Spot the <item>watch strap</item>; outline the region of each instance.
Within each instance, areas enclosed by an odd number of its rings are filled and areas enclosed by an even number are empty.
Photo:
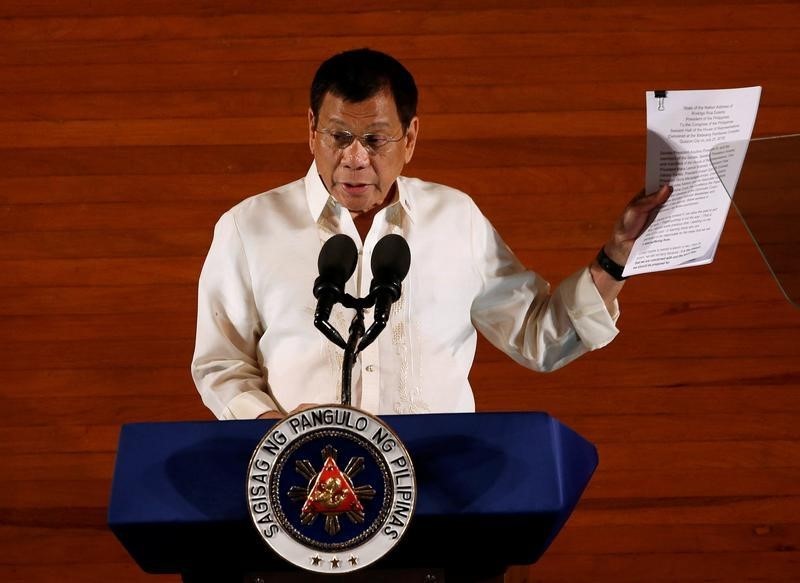
[[[597,262],[604,271],[617,281],[623,281],[627,278],[622,275],[624,268],[625,267],[613,261],[606,253],[603,246],[601,247],[596,258]]]

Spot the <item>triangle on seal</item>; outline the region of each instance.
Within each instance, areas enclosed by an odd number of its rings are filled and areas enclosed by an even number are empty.
[[[349,512],[363,512],[363,508],[354,491],[349,479],[338,467],[333,457],[329,455],[325,460],[322,469],[316,477],[301,512],[303,514],[312,513],[335,514]]]

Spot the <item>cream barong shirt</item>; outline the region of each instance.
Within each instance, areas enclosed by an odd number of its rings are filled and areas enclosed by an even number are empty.
[[[305,178],[244,200],[220,217],[199,281],[197,333],[191,374],[206,406],[220,419],[251,419],[271,409],[290,411],[302,403],[339,403],[343,352],[313,326],[316,303],[312,291],[320,248],[335,233],[349,234],[359,249],[358,266],[345,291],[358,298],[368,295],[371,278],[371,252],[380,238],[394,232],[406,238],[411,251],[411,269],[402,284],[402,297],[393,305],[388,325],[376,341],[360,354],[353,371],[352,405],[377,414],[475,411],[474,398],[467,378],[475,356],[477,331],[520,364],[540,372],[557,369],[585,352],[607,345],[616,335],[617,306],[609,313],[586,267],[565,280],[551,295],[548,282],[521,265],[471,199],[453,188],[400,176],[395,202],[378,213],[363,244],[348,210],[329,195],[313,164]],[[346,338],[354,311],[336,305],[331,316],[331,324]],[[365,326],[372,323],[371,310],[366,310]]]

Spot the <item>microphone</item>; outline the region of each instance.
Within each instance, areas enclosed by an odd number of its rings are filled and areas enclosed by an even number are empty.
[[[343,348],[347,345],[339,333],[328,322],[332,308],[344,294],[345,285],[355,271],[358,258],[358,252],[355,244],[349,236],[342,234],[337,234],[326,241],[321,250],[318,259],[318,265],[319,275],[314,282],[313,295],[318,301],[314,317],[314,325],[333,342]]]
[[[374,341],[387,324],[391,306],[401,296],[401,282],[406,276],[410,268],[411,256],[408,244],[402,236],[395,234],[390,234],[379,240],[374,249],[371,262],[373,277],[370,289],[370,295],[375,298],[375,306],[373,323],[366,332],[359,345],[358,350],[362,350]]]

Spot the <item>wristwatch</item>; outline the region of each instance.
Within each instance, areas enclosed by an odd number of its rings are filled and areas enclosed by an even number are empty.
[[[622,281],[628,278],[621,276],[625,267],[613,261],[606,253],[603,246],[601,247],[597,255],[596,259],[601,268],[613,278],[617,281]]]

